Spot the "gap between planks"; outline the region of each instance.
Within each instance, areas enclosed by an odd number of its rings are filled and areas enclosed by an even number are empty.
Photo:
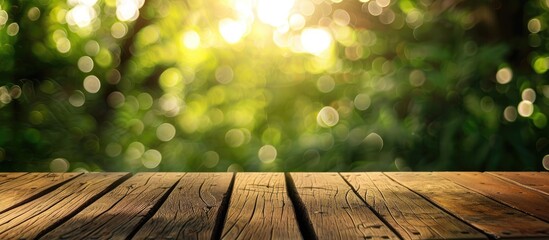
[[[41,226],[29,225],[34,231],[20,232],[32,238],[46,238],[53,237],[59,233],[59,227],[74,221],[76,216],[90,210],[89,208],[96,208],[97,202],[104,201],[106,196],[113,193],[111,192],[125,185],[130,184],[128,187],[132,188],[136,184],[129,183],[138,176],[129,173],[125,173],[126,175],[107,186],[100,192],[95,192],[92,197],[69,208],[61,216],[49,219],[49,221],[40,221]],[[212,196],[200,196],[205,206],[212,211],[211,226],[205,236],[203,233],[199,239],[219,239],[224,223],[227,212],[228,204],[232,190],[232,186],[234,183],[234,173],[225,173],[229,178],[229,187],[225,188],[218,189],[218,193],[222,195],[214,205],[218,204],[219,208],[206,201],[210,201]],[[185,177],[180,174],[180,176],[159,199],[150,202],[153,206],[141,216],[138,222],[126,228],[126,232],[130,234],[117,235],[113,237],[118,238],[120,237],[130,239],[140,232],[145,225],[148,224],[152,217],[157,215],[158,210],[165,205],[166,201],[173,191],[176,186],[184,186],[185,183],[179,181]],[[27,201],[29,204],[38,206],[43,204],[42,196],[50,196],[52,199],[50,208],[57,209],[55,212],[48,211],[48,214],[54,214],[61,209],[55,205],[57,200],[52,200],[59,195],[58,190],[66,192],[66,191],[73,192],[70,190],[63,190],[68,187],[72,189],[79,186],[86,186],[85,182],[90,180],[83,180],[92,176],[92,174],[84,174],[79,177],[74,177],[48,188],[32,199],[38,199],[33,202]],[[194,185],[192,190],[205,191],[198,194],[211,194],[208,189],[203,189],[204,183],[200,184]],[[3,235],[9,237],[13,231],[19,231],[20,227],[9,229],[10,232],[8,232],[0,226],[0,231],[10,235]],[[12,175],[0,175],[0,177],[6,177],[14,179],[22,176],[26,174]],[[36,218],[45,214],[45,212],[36,212]],[[21,220],[24,226],[28,225],[26,218]],[[104,173],[105,177],[115,175],[112,173]],[[197,173],[191,173],[186,175],[201,176]],[[199,173],[204,175],[221,175],[219,174]],[[195,198],[184,198],[182,199],[188,201]],[[71,194],[73,198],[80,194]],[[113,224],[108,225],[101,224],[107,228]],[[136,201],[129,201],[130,205]],[[154,183],[159,181],[150,181]],[[36,208],[32,206],[31,210]],[[100,236],[106,236],[100,233]],[[22,207],[28,208],[26,205]],[[139,235],[135,237],[139,239]],[[219,183],[214,183],[213,186]],[[91,180],[97,177],[89,179]]]
[[[311,212],[307,213],[307,207],[310,207],[310,203],[306,205],[303,200],[304,195],[300,195],[300,191],[291,175],[296,173],[286,173],[282,178],[282,185],[286,187],[286,197],[293,206],[293,210],[290,210],[294,216],[297,224],[299,234],[306,239],[311,239],[326,238],[325,235],[317,235],[318,229],[314,229],[311,219]],[[231,181],[222,199],[214,218],[214,224],[210,239],[221,239],[223,231],[226,231],[228,214],[231,206],[230,203],[236,190],[234,186],[237,175],[247,175],[250,173],[240,173],[236,174],[232,174]],[[84,209],[96,202],[115,189],[122,185],[130,179],[131,174],[127,173],[126,177],[120,179],[86,202],[64,217],[53,222],[52,225],[41,231],[38,237],[43,236],[52,230],[68,221]],[[136,237],[140,230],[151,221],[167,203],[170,196],[174,194],[174,188],[185,183],[178,180],[162,195],[142,218],[134,226],[130,233],[126,238]],[[363,205],[367,207],[391,230],[396,234],[395,238],[402,238],[399,232],[395,230],[391,224],[387,223],[377,210],[367,202],[348,180],[342,174],[334,173],[352,190],[351,195],[355,195],[362,201]],[[45,189],[40,194],[28,201],[17,206],[18,207],[31,203],[35,200],[79,179],[82,176],[77,176],[63,182]],[[437,207],[455,217],[453,210],[447,210],[429,197],[428,192],[419,192],[392,178],[388,178],[392,181],[402,186],[419,195],[427,201],[433,204]],[[23,176],[27,176],[32,173],[22,173],[24,174],[10,176],[15,180]],[[484,228],[474,224],[474,229]],[[496,236],[503,237],[497,233],[492,232]],[[459,219],[465,220],[457,214]],[[2,173],[0,173],[0,180],[2,179]],[[471,224],[469,220],[464,222]],[[392,172],[387,174],[391,176]],[[3,182],[0,181],[0,187]],[[517,186],[525,187],[519,184]]]
[[[315,230],[317,237],[321,239],[401,239],[396,232],[378,217],[376,213],[370,209],[368,205],[357,195],[338,173],[289,173],[292,179],[302,202]]]
[[[234,173],[188,173],[179,180],[179,182],[159,207],[146,222],[143,226],[137,226],[136,233],[129,236],[138,239],[218,239],[223,224],[224,218],[234,179]]]
[[[40,197],[54,190],[78,176],[82,173],[29,173],[27,174],[12,174],[4,175],[0,181],[0,194],[3,198],[0,198],[0,213],[3,213]]]
[[[0,239],[17,237],[18,238],[35,238],[43,232],[65,221],[82,208],[86,207],[91,202],[100,197],[119,181],[127,174],[110,174],[93,173],[89,174],[84,174],[69,181],[30,202],[0,214]]]
[[[221,239],[298,239],[302,238],[298,225],[292,203],[287,194],[286,184],[283,173],[236,173],[235,180]]]
[[[163,202],[161,201],[166,195],[177,183],[183,175],[182,173],[137,173],[78,213],[70,219],[46,234],[42,237],[43,239],[72,238],[77,238],[124,239],[129,237],[136,229],[150,218],[152,212]]]
[[[394,231],[398,232],[402,238],[407,239],[486,239],[485,235],[476,230],[466,223],[454,217],[414,192],[380,172],[369,172],[367,173],[341,173],[345,180],[362,199],[368,205],[372,207],[372,210],[378,213],[380,218],[385,220],[387,225],[392,226]]]

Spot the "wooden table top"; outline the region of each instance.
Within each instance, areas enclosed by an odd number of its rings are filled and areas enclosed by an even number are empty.
[[[351,173],[102,173],[0,173],[0,239],[261,239],[438,239],[549,238],[549,172],[359,172]]]

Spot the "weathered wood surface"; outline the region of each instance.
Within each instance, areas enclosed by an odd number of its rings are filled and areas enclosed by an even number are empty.
[[[180,180],[184,173],[139,173],[129,179],[77,214],[72,218],[45,235],[42,239],[56,239],[60,238],[71,239],[83,238],[90,239],[125,239],[131,235],[138,226],[145,218],[166,193]]]
[[[51,188],[54,188],[79,175],[81,173],[31,173],[19,176],[15,175],[8,176],[7,179],[13,178],[12,180],[0,184],[0,195],[2,196],[0,199],[0,213],[24,203],[34,198],[39,196]]]
[[[310,220],[318,238],[323,239],[398,239],[398,236],[370,210],[367,206],[353,191],[338,173],[291,173],[298,194],[305,207]]]
[[[457,172],[441,172],[435,174],[451,180],[465,187],[480,193],[493,199],[525,212],[549,222],[549,195],[543,194],[500,179],[494,176],[485,173],[467,172],[455,173]]]
[[[498,172],[482,173],[478,172],[390,173],[371,172],[367,173],[136,173],[0,173],[0,210],[0,235],[0,239],[251,239],[478,239],[488,238],[549,239],[548,198],[549,172]]]
[[[455,218],[429,202],[417,194],[403,186],[395,182],[382,173],[341,173],[357,191],[368,204],[377,212],[405,239],[484,239],[486,236],[463,222]]]
[[[82,206],[85,206],[106,191],[118,180],[127,174],[113,173],[91,173],[80,176],[31,202],[25,204],[0,214],[0,239],[10,239],[15,238],[24,239],[35,238],[39,236],[42,232],[47,230],[79,211]]]
[[[283,173],[237,173],[224,227],[221,237],[224,239],[300,239],[301,237],[294,211],[293,205],[288,196]]]
[[[511,208],[471,190],[463,187],[449,180],[432,173],[385,173],[390,177],[418,193],[452,214],[457,217],[480,229],[496,238],[545,237],[549,237],[549,223],[543,221],[533,217],[515,209]]]
[[[23,172],[17,172],[13,173],[9,172],[0,172],[0,185],[4,184],[4,183],[13,181],[14,179],[29,173]]]
[[[513,182],[517,184],[540,192],[545,194],[549,194],[549,172],[489,172],[487,173],[501,178],[505,180]]]
[[[233,173],[186,173],[165,202],[155,214],[136,234],[134,238],[141,239],[212,239],[219,210],[224,199],[228,194],[229,186],[233,177]]]

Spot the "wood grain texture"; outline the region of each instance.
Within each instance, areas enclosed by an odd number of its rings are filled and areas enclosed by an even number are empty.
[[[42,237],[41,239],[57,239],[61,238],[70,239],[125,239],[130,236],[134,230],[142,220],[146,220],[145,218],[157,203],[171,187],[173,187],[184,174],[182,173],[138,173],[127,180],[115,188],[81,211],[73,217]]]
[[[16,178],[17,178],[26,174],[29,174],[26,172],[0,172],[0,185],[4,184],[4,183],[12,181]]]
[[[0,239],[22,239],[35,238],[43,231],[63,221],[80,208],[86,205],[96,197],[104,192],[119,179],[126,175],[125,173],[89,173],[78,177],[48,193],[30,202],[0,214]]]
[[[291,173],[298,194],[305,207],[317,236],[320,239],[398,239],[397,235],[379,219],[353,191],[338,173]]]
[[[13,180],[4,183],[0,185],[0,213],[26,202],[29,200],[39,196],[51,190],[81,174],[82,173],[30,173],[14,178]]]
[[[471,189],[495,200],[501,202],[519,210],[523,211],[549,222],[549,196],[520,186],[488,174],[473,172],[437,172],[436,175],[444,177],[457,183],[467,188]]]
[[[222,235],[222,239],[301,239],[302,237],[299,231],[298,224],[295,217],[294,208],[288,196],[283,173],[237,173],[235,177],[235,182]]]
[[[549,172],[488,172],[488,173],[519,185],[538,191],[544,194],[549,194]]]
[[[180,181],[165,202],[155,214],[137,233],[133,238],[140,239],[211,239],[217,215],[223,199],[226,195],[233,176],[233,173],[187,173]]]
[[[439,206],[468,223],[496,238],[516,238],[549,237],[549,223],[540,220],[515,209],[509,207],[469,189],[463,187],[447,179],[432,173],[385,173],[385,174],[428,199]]]
[[[443,211],[407,188],[392,180],[382,173],[341,173],[373,209],[381,216],[405,239],[484,239],[487,237],[468,225]]]

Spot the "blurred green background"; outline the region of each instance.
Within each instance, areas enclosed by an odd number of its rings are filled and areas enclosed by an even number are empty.
[[[520,1],[346,0],[37,0],[0,0],[0,171],[301,171],[538,170],[549,169],[549,72],[549,0]]]

